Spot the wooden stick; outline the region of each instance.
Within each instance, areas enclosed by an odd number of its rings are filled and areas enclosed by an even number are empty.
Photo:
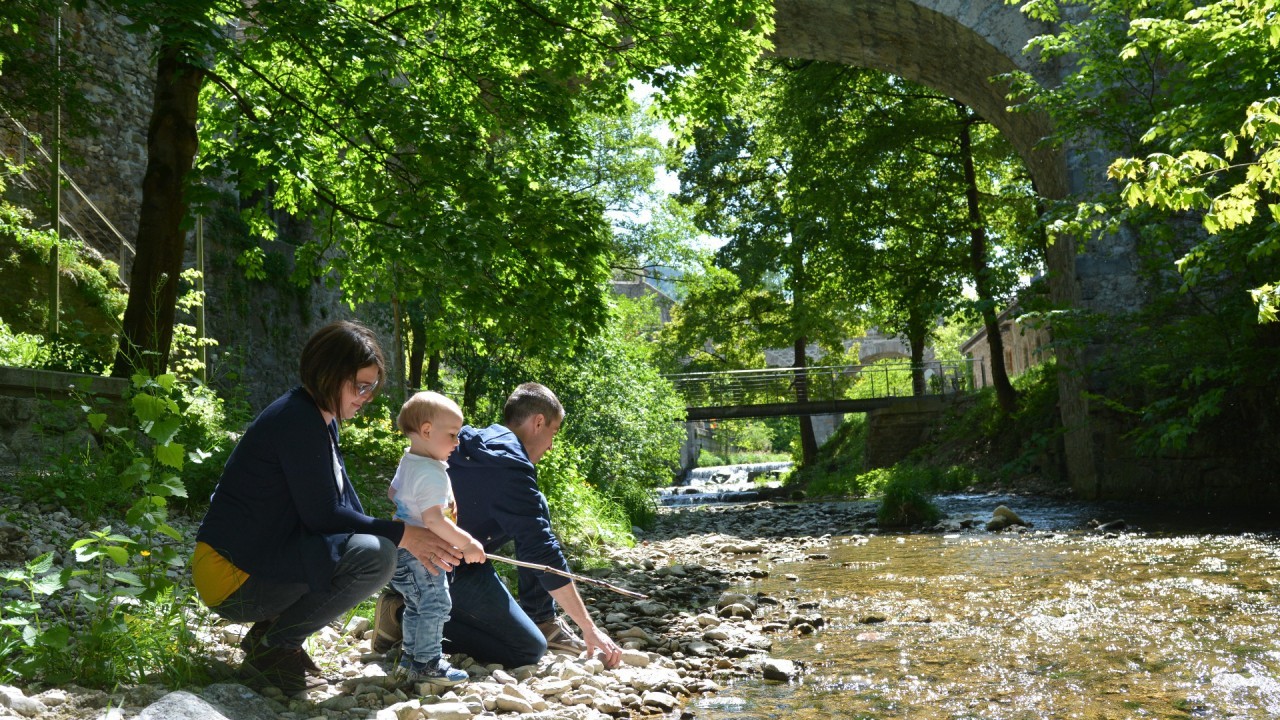
[[[525,568],[547,572],[571,579],[603,587],[614,592],[630,597],[647,600],[649,596],[622,588],[612,584],[593,578],[572,573],[545,565],[540,565],[521,561],[489,553],[487,555],[488,559],[502,562]]]

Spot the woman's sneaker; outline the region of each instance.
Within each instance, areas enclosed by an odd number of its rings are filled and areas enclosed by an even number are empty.
[[[259,643],[246,656],[240,668],[240,676],[249,686],[260,689],[264,686],[274,686],[288,695],[293,695],[328,684],[324,678],[308,677],[308,670],[316,666],[301,647],[291,648],[271,647]]]
[[[453,686],[469,680],[469,675],[463,670],[454,667],[442,657],[435,660],[424,663],[406,659],[408,664],[403,659],[393,672],[393,677],[397,682],[412,685],[422,682],[427,682],[440,686]]]

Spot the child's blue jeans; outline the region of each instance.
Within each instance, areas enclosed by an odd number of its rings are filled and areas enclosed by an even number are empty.
[[[402,548],[397,552],[397,565],[391,580],[391,586],[404,597],[405,605],[402,622],[404,655],[420,663],[431,662],[440,657],[443,628],[450,615],[451,605],[447,575],[442,572],[434,576],[429,573],[420,561],[408,551]]]

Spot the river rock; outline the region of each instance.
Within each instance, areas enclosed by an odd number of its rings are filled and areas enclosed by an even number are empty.
[[[725,607],[736,604],[745,606],[754,612],[758,606],[758,596],[734,592],[728,592],[722,594],[717,601],[717,609],[722,609]]]
[[[438,703],[421,705],[420,710],[421,716],[428,720],[469,720],[473,714],[467,704],[457,701],[446,701]]]
[[[206,687],[200,694],[202,698],[216,707],[224,714],[236,720],[273,720],[277,714],[271,703],[244,685],[233,683],[218,683]]]
[[[657,708],[662,712],[668,712],[675,708],[677,704],[676,698],[669,694],[661,692],[646,692],[642,697],[642,704],[647,707],[653,707]]]
[[[997,532],[1013,526],[1027,526],[1027,523],[1020,518],[1016,513],[1003,504],[996,507],[993,511],[991,520],[986,525],[986,530]]]
[[[798,673],[795,663],[789,660],[772,658],[766,658],[761,665],[763,676],[766,680],[770,680],[782,682],[789,682],[796,677]]]
[[[186,691],[176,691],[166,695],[145,708],[137,715],[137,720],[229,720],[227,716],[211,703],[198,696]]]
[[[37,717],[47,709],[45,705],[38,700],[26,696],[19,688],[0,685],[0,706],[9,708],[19,715],[25,717]]]
[[[621,657],[622,663],[629,666],[638,667],[646,667],[650,664],[651,659],[648,653],[632,649],[623,649]]]

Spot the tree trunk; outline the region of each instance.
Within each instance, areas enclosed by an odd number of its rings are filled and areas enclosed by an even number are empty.
[[[924,396],[927,392],[927,384],[925,376],[925,369],[923,360],[927,337],[927,333],[916,328],[914,323],[910,323],[912,329],[908,333],[908,341],[910,346],[911,360],[912,392],[914,396]]]
[[[806,354],[807,338],[801,337],[796,339],[794,347],[795,359],[794,363],[795,371],[795,391],[797,403],[805,403],[809,400],[808,389],[807,358]],[[800,415],[799,419],[802,454],[802,464],[808,465],[816,460],[818,448],[811,415]]]
[[[154,376],[166,372],[172,342],[178,285],[185,250],[185,234],[182,224],[187,212],[185,183],[194,161],[198,145],[196,126],[199,93],[205,72],[185,62],[177,45],[163,44],[159,50],[154,102],[148,133],[148,160],[142,187],[142,201],[136,245],[137,251],[131,271],[131,288],[124,316],[121,338],[112,374],[117,377],[130,377],[136,370],[144,370]]]
[[[990,281],[990,269],[987,263],[987,237],[979,206],[979,195],[973,158],[970,125],[976,118],[966,113],[964,106],[958,104],[962,120],[960,143],[965,179],[971,243],[970,248],[970,260],[975,288],[991,354],[992,377],[999,405],[1004,413],[1011,414],[1018,408],[1018,396],[1010,381],[1004,359],[1004,347]]]
[[[465,417],[470,417],[474,416],[480,393],[480,383],[473,380],[472,372],[468,372],[464,380],[462,409]]]
[[[425,324],[420,314],[410,309],[409,316],[409,322],[411,334],[408,367],[409,386],[414,389],[422,389],[422,372],[425,355],[426,340],[425,335]]]
[[[441,358],[441,352],[438,350],[432,352],[428,360],[426,376],[426,388],[439,392],[443,389],[440,376]]]

